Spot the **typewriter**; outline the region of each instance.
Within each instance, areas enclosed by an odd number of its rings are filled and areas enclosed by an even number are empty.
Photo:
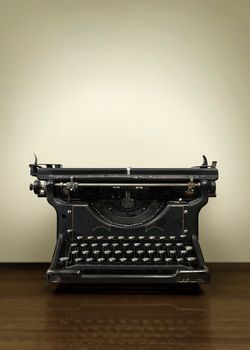
[[[47,197],[48,202],[55,208],[57,215],[57,240],[50,268],[47,272],[47,279],[49,283],[91,285],[163,286],[167,284],[201,283],[209,281],[209,271],[205,264],[198,239],[198,217],[200,209],[208,202],[208,197],[216,197],[216,186],[215,181],[219,178],[215,160],[209,165],[204,155],[202,165],[189,168],[63,168],[61,164],[38,164],[36,156],[34,164],[30,164],[30,173],[37,178],[29,187],[39,197]]]

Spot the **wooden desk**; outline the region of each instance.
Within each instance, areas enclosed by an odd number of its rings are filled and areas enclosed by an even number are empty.
[[[45,284],[44,279],[46,264],[0,264],[0,349],[33,350],[45,349],[58,350],[84,349],[93,350],[121,350],[125,349],[162,350],[190,350],[215,350],[250,349],[250,264],[210,264],[211,272],[211,282],[195,290],[185,289],[180,291],[170,290],[159,293],[94,293],[75,291],[55,291],[55,288]]]

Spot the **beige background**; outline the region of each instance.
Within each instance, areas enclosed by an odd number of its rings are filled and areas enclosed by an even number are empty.
[[[55,241],[55,213],[44,198],[39,199],[27,189],[32,179],[29,175],[28,164],[33,161],[33,152],[37,153],[40,162],[62,162],[64,166],[101,167],[176,167],[200,165],[202,153],[207,155],[210,161],[217,160],[221,178],[217,184],[217,198],[211,199],[200,215],[200,240],[207,261],[250,261],[249,207],[250,187],[249,145],[250,1],[234,0],[198,1],[133,1],[80,1],[49,0],[45,1],[1,0],[0,5],[0,96],[1,196],[1,212],[0,261],[50,261]]]

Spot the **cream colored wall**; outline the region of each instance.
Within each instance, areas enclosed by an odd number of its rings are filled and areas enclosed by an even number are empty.
[[[176,167],[199,165],[201,161],[201,154],[207,154],[209,161],[218,160],[220,179],[217,185],[217,198],[211,199],[200,215],[200,240],[207,261],[250,261],[249,202],[249,144],[250,2],[238,0],[126,1],[84,1],[46,0],[40,1],[0,0],[0,96],[1,196],[1,210],[0,261],[50,261],[55,242],[55,214],[44,198],[39,199],[27,189],[32,179],[29,175],[28,164],[33,161],[33,152],[37,153],[40,162],[60,162],[67,166],[98,167]]]

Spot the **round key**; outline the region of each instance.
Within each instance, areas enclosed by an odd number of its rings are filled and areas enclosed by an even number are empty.
[[[104,254],[107,255],[111,253],[111,251],[109,250],[104,250]]]
[[[143,260],[143,262],[147,262],[151,259],[147,258],[149,257],[145,257],[141,260]]]
[[[161,255],[166,253],[166,251],[164,250],[159,250],[159,254],[161,254]]]
[[[148,250],[148,254],[154,254],[155,251],[153,250]]]
[[[135,257],[130,260],[133,262],[138,262],[139,259]]]
[[[97,236],[98,241],[99,240],[101,240],[105,237],[103,236]]]
[[[77,250],[73,250],[72,252],[71,250],[71,254],[75,256],[80,252]]]
[[[93,254],[97,255],[98,254],[100,253],[100,250],[93,250]]]
[[[196,257],[190,256],[192,257],[187,257],[186,260],[191,263],[195,261],[196,261]]]
[[[137,242],[136,242],[132,244],[136,247],[137,247],[141,245],[141,243]]]
[[[176,254],[176,250],[171,250],[169,251],[170,255],[175,255]]]
[[[101,246],[105,247],[109,246],[109,243],[105,242],[101,244],[103,245]]]
[[[156,257],[152,260],[154,260],[154,262],[158,262],[162,259],[158,258],[160,257]]]
[[[187,245],[189,246],[185,246],[185,248],[187,251],[191,251],[193,248],[194,247]]]
[[[151,245],[152,244],[148,242],[143,245],[146,247],[150,247]]]
[[[88,245],[88,243],[82,243],[79,245],[83,248],[87,247]]]
[[[179,246],[183,246],[183,243],[179,242],[175,244],[177,245],[175,246],[181,247]]]
[[[122,236],[118,236],[119,241],[120,240],[122,240],[126,237]]]
[[[89,254],[89,251],[87,249],[86,251],[82,251],[82,255],[85,256]]]
[[[184,259],[182,258],[178,258],[176,259],[178,263],[180,263],[184,261]]]
[[[146,237],[144,236],[139,236],[138,238],[141,240],[142,240]]]
[[[186,250],[182,250],[180,251],[181,255],[186,255],[187,253],[187,251]]]
[[[130,255],[131,254],[133,253],[133,250],[126,250],[126,254]]]
[[[165,243],[165,246],[170,247],[172,246],[172,243],[168,242],[169,243]]]
[[[87,258],[86,261],[86,262],[91,263],[89,262],[93,262],[93,258],[89,257],[91,258]]]
[[[161,236],[159,237],[161,241],[162,240],[166,239],[166,236]]]
[[[171,258],[165,258],[165,262],[167,263],[171,263],[173,259]]]
[[[93,247],[97,247],[98,245],[98,243],[92,243],[91,246]]]
[[[120,257],[120,261],[123,263],[127,261],[127,258],[126,257],[122,257],[121,259]]]
[[[65,263],[70,259],[67,257],[60,257],[59,259],[61,263]]]
[[[87,236],[88,241],[89,240],[91,240],[95,237],[91,236]]]
[[[122,251],[120,250],[116,250],[113,252],[117,255],[122,254]]]
[[[116,261],[116,258],[115,257],[111,257],[108,259],[111,263],[112,262]]]
[[[135,237],[136,236],[129,236],[128,239],[133,240]]]
[[[83,238],[83,236],[77,236],[76,239],[78,240],[82,240]]]
[[[182,238],[186,238],[188,236],[183,234],[179,236]]]
[[[123,244],[124,247],[128,247],[130,243],[126,242],[124,243]]]
[[[108,240],[110,240],[114,239],[114,236],[108,236]]]
[[[151,240],[155,239],[155,236],[149,236],[150,241]]]
[[[112,243],[113,248],[114,247],[116,247],[120,244],[118,243]]]
[[[82,260],[82,258],[76,258],[75,261],[76,263],[80,263]]]
[[[104,262],[105,260],[105,258],[101,257],[96,260],[99,262]]]
[[[74,248],[72,247],[77,247],[78,245],[78,243],[71,243],[71,247]]]
[[[155,247],[161,247],[162,245],[162,243],[155,243]]]
[[[173,240],[177,237],[173,235],[169,237],[172,241]]]
[[[137,254],[142,255],[144,252],[144,250],[139,250],[138,249]]]

